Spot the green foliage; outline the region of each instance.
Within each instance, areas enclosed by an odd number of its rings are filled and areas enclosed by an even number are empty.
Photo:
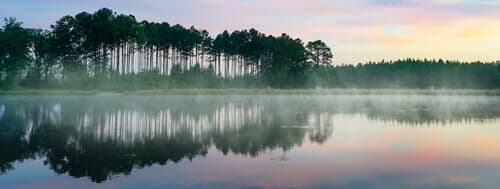
[[[18,76],[19,72],[26,68],[29,62],[29,50],[28,48],[30,40],[28,30],[22,28],[22,22],[17,22],[14,18],[5,19],[5,24],[0,31],[0,78],[2,78],[2,84],[4,88],[10,89],[15,87],[18,80],[19,80]]]
[[[25,87],[116,90],[166,88],[337,88],[341,87],[364,88],[500,88],[500,69],[498,63],[468,63],[410,59],[398,61],[336,66],[331,65],[333,55],[330,48],[321,40],[312,41],[305,44],[299,39],[293,38],[286,34],[278,36],[266,35],[254,29],[233,31],[225,31],[212,37],[206,30],[197,29],[193,26],[187,28],[177,24],[137,21],[133,15],[118,14],[109,9],[103,8],[92,13],[82,12],[75,15],[68,15],[57,20],[50,30],[32,29],[23,28],[15,19],[6,19],[6,23],[0,31],[0,85],[5,88],[15,88],[18,82]]]
[[[179,65],[173,65],[171,75],[168,77],[171,81],[172,87],[177,88],[183,88],[187,87],[192,88],[218,88],[222,87],[223,79],[215,75],[214,69],[211,65],[207,68],[201,68],[199,64],[195,64],[194,66],[186,70],[182,70]]]
[[[341,88],[346,86],[341,82],[341,80],[338,73],[334,66],[328,66],[314,65],[309,71],[307,74],[308,78],[307,86],[311,88]]]
[[[310,61],[317,65],[327,65],[331,64],[333,55],[330,48],[322,41],[320,40],[315,40],[317,41],[308,42],[306,46],[306,48],[308,51],[308,57]]]
[[[457,89],[487,89],[500,88],[500,64],[496,63],[484,63],[478,62],[466,63],[453,61],[404,59],[391,62],[372,62],[365,64],[359,64],[356,66],[346,65],[335,67],[337,73],[339,78],[339,83],[347,87],[362,88],[415,88],[440,89],[444,88]]]
[[[171,25],[165,22],[159,23],[144,21],[138,22],[133,15],[118,14],[109,9],[103,8],[92,13],[82,12],[73,16],[67,15],[56,21],[49,31],[31,29],[29,45],[24,45],[26,52],[31,51],[33,55],[28,69],[17,69],[26,72],[22,85],[29,87],[38,87],[57,86],[49,83],[49,78],[59,78],[58,86],[66,88],[107,88],[111,89],[123,87],[142,88],[137,85],[142,84],[146,87],[176,87],[180,88],[191,87],[211,87],[215,88],[230,87],[244,87],[244,84],[249,84],[253,87],[272,87],[276,88],[303,87],[307,80],[306,73],[310,66],[307,60],[308,53],[300,39],[294,39],[285,34],[278,37],[263,34],[254,29],[230,32],[225,31],[212,39],[208,32],[194,27],[186,28],[180,25]],[[129,83],[122,83],[123,79]],[[11,71],[16,69],[5,68]],[[17,65],[21,60],[16,60]],[[18,28],[23,29],[17,24]]]

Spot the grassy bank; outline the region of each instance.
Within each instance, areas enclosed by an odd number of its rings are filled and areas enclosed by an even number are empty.
[[[34,95],[102,95],[110,94],[119,95],[154,94],[409,94],[432,95],[491,95],[500,96],[500,89],[492,90],[473,90],[465,89],[461,90],[441,89],[437,90],[423,89],[158,89],[146,90],[124,91],[112,91],[90,90],[73,90],[51,89],[17,89],[15,90],[0,90],[0,95],[25,95],[29,94]]]

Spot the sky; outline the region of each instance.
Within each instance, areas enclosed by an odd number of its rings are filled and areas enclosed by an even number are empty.
[[[253,28],[268,34],[278,35],[286,33],[305,42],[319,39],[326,42],[334,52],[333,64],[356,64],[361,62],[413,58],[444,59],[466,61],[500,61],[500,0],[56,0],[1,0],[0,17],[15,17],[27,27],[47,28],[63,15],[73,15],[82,11],[93,12],[98,9],[105,7],[120,13],[135,15],[137,19],[160,22],[165,21],[171,24],[180,24],[187,27],[193,25],[198,28],[207,30],[213,35],[226,29],[230,31]]]

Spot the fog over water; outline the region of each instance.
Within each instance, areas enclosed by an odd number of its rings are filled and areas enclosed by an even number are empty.
[[[269,188],[321,188],[325,187],[358,188],[406,188],[410,187],[441,188],[493,188],[500,184],[500,98],[496,96],[375,95],[161,95],[41,96],[18,95],[0,97],[0,188],[22,187],[27,188],[117,188],[130,188],[142,186],[149,188],[180,187],[187,188],[234,188],[246,187]]]

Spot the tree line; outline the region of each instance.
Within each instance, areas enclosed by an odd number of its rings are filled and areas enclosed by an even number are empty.
[[[0,84],[5,90],[17,87],[85,88],[118,89],[202,87],[214,88],[241,87],[305,88],[314,87],[347,87],[374,88],[384,87],[427,88],[432,87],[455,88],[500,88],[498,63],[469,63],[429,60],[404,60],[353,65],[332,66],[333,55],[330,47],[320,40],[305,43],[286,34],[278,36],[267,35],[254,29],[234,31],[225,31],[216,35],[209,34],[206,30],[160,22],[138,21],[133,15],[119,14],[107,8],[102,8],[92,13],[86,12],[65,16],[57,20],[48,30],[22,27],[22,23],[13,18],[6,19],[4,26],[0,30]]]
[[[366,88],[396,88],[425,89],[500,89],[500,61],[492,62],[465,62],[444,60],[440,59],[436,60],[432,60],[424,59],[424,60],[408,58],[394,61],[369,62],[365,64],[336,66],[335,71],[338,79],[337,84],[345,87]]]
[[[23,28],[21,23],[12,18],[7,19],[0,35],[2,64],[1,75],[5,85],[12,87],[20,75],[25,74],[25,84],[36,86],[48,85],[51,79],[58,78],[70,85],[98,85],[105,80],[131,80],[139,78],[141,80],[164,78],[168,76],[180,83],[184,82],[185,76],[202,75],[209,78],[199,78],[200,81],[212,79],[227,80],[243,77],[258,77],[266,80],[269,85],[281,85],[294,80],[300,83],[298,75],[303,75],[310,57],[320,63],[328,63],[331,58],[331,51],[322,41],[310,42],[307,51],[300,39],[295,39],[286,34],[277,37],[264,34],[254,29],[230,32],[225,31],[213,37],[205,30],[198,29],[193,26],[186,28],[180,25],[171,25],[165,22],[160,23],[144,21],[139,22],[133,15],[118,14],[107,8],[103,8],[92,13],[82,12],[72,16],[65,16],[56,21],[48,30]],[[315,51],[310,54],[308,50]]]

